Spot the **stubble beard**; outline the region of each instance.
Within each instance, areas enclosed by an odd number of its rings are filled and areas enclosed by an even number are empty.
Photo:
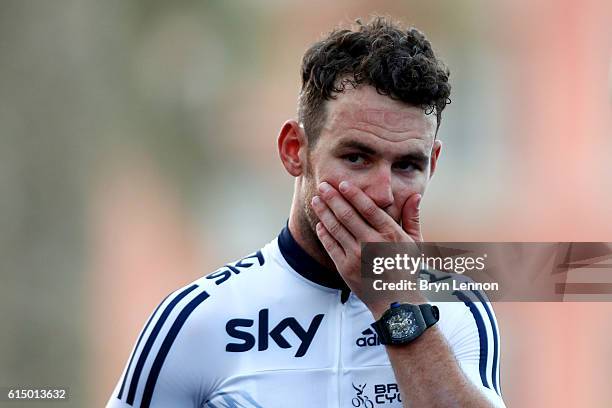
[[[313,174],[312,174],[309,169],[305,173],[305,186],[302,207],[304,216],[300,217],[302,233],[308,236],[308,240],[313,241],[322,246],[320,243],[316,233],[316,225],[320,220],[312,208],[311,203],[314,196],[317,195],[317,189]]]
[[[332,260],[317,236],[316,227],[320,220],[312,208],[311,203],[314,196],[318,194],[318,190],[317,185],[310,161],[310,157],[307,157],[307,165],[304,174],[303,202],[301,203],[302,213],[298,218],[302,237],[317,251],[321,258],[324,262],[324,266],[331,267],[334,265]]]

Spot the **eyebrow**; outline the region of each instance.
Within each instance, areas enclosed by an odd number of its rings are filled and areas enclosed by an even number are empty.
[[[369,146],[361,142],[352,140],[346,140],[339,142],[336,148],[339,149],[351,148],[362,152],[370,155],[374,155],[377,154],[376,150],[375,150]]]
[[[366,154],[374,156],[378,154],[376,150],[366,144],[358,141],[352,140],[343,140],[345,141],[340,141],[336,147],[336,149],[348,149],[346,148],[354,149]],[[427,164],[429,160],[428,156],[420,151],[415,151],[400,156],[395,158],[394,161],[407,161],[414,162],[418,164],[423,165]]]

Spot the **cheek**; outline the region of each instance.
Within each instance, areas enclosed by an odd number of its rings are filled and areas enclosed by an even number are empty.
[[[329,183],[336,188],[338,188],[339,183],[344,180],[355,183],[355,176],[345,167],[339,164],[334,160],[329,160],[317,169],[315,173],[315,179],[317,184],[321,182],[325,181]]]
[[[393,188],[393,192],[395,200],[399,207],[401,208],[407,199],[414,194],[418,193],[423,195],[426,189],[427,183],[427,178],[425,174],[421,174],[420,176],[412,178],[398,178],[394,184]]]

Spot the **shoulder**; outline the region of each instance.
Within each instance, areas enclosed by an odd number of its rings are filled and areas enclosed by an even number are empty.
[[[238,309],[243,308],[248,301],[247,290],[254,294],[260,287],[264,287],[267,261],[265,247],[224,266],[172,292],[161,301],[151,314],[137,340],[112,400],[117,403],[124,401],[129,405],[139,402],[143,406],[173,398],[178,402],[183,398],[201,400],[232,367],[227,359],[222,359],[225,343],[225,322]]]
[[[226,264],[169,294],[159,305],[150,318],[152,325],[161,326],[169,330],[173,334],[185,337],[195,337],[201,342],[203,338],[208,342],[214,341],[217,333],[224,332],[224,325],[228,318],[251,307],[269,296],[269,287],[282,275],[283,271],[276,260],[276,242],[272,241],[262,248]]]
[[[151,317],[156,326],[171,324],[176,327],[189,320],[191,324],[198,323],[198,316],[217,312],[223,309],[231,308],[234,303],[232,298],[245,287],[256,288],[253,283],[261,280],[261,275],[254,279],[248,275],[260,273],[266,261],[261,249],[238,260],[226,264],[212,272],[172,292],[161,301]]]
[[[168,298],[181,305],[185,314],[190,314],[190,331],[199,329],[204,330],[215,326],[219,322],[223,321],[224,317],[232,314],[234,310],[242,308],[244,303],[256,297],[265,295],[265,289],[276,270],[270,267],[269,251],[267,246],[254,252],[226,264],[180,289],[170,294],[164,302],[169,305]]]
[[[267,260],[264,255],[265,247],[264,248],[256,251],[233,262],[228,263],[207,275],[194,282],[200,285],[208,287],[213,286],[228,286],[232,283],[236,283],[240,279],[234,278],[244,272],[248,272],[261,271],[264,267]]]

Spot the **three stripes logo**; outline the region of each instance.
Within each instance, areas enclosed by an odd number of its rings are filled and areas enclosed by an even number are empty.
[[[359,347],[375,346],[379,346],[381,344],[379,339],[377,335],[371,328],[368,328],[362,332],[363,337],[359,337],[356,341],[356,345]]]

